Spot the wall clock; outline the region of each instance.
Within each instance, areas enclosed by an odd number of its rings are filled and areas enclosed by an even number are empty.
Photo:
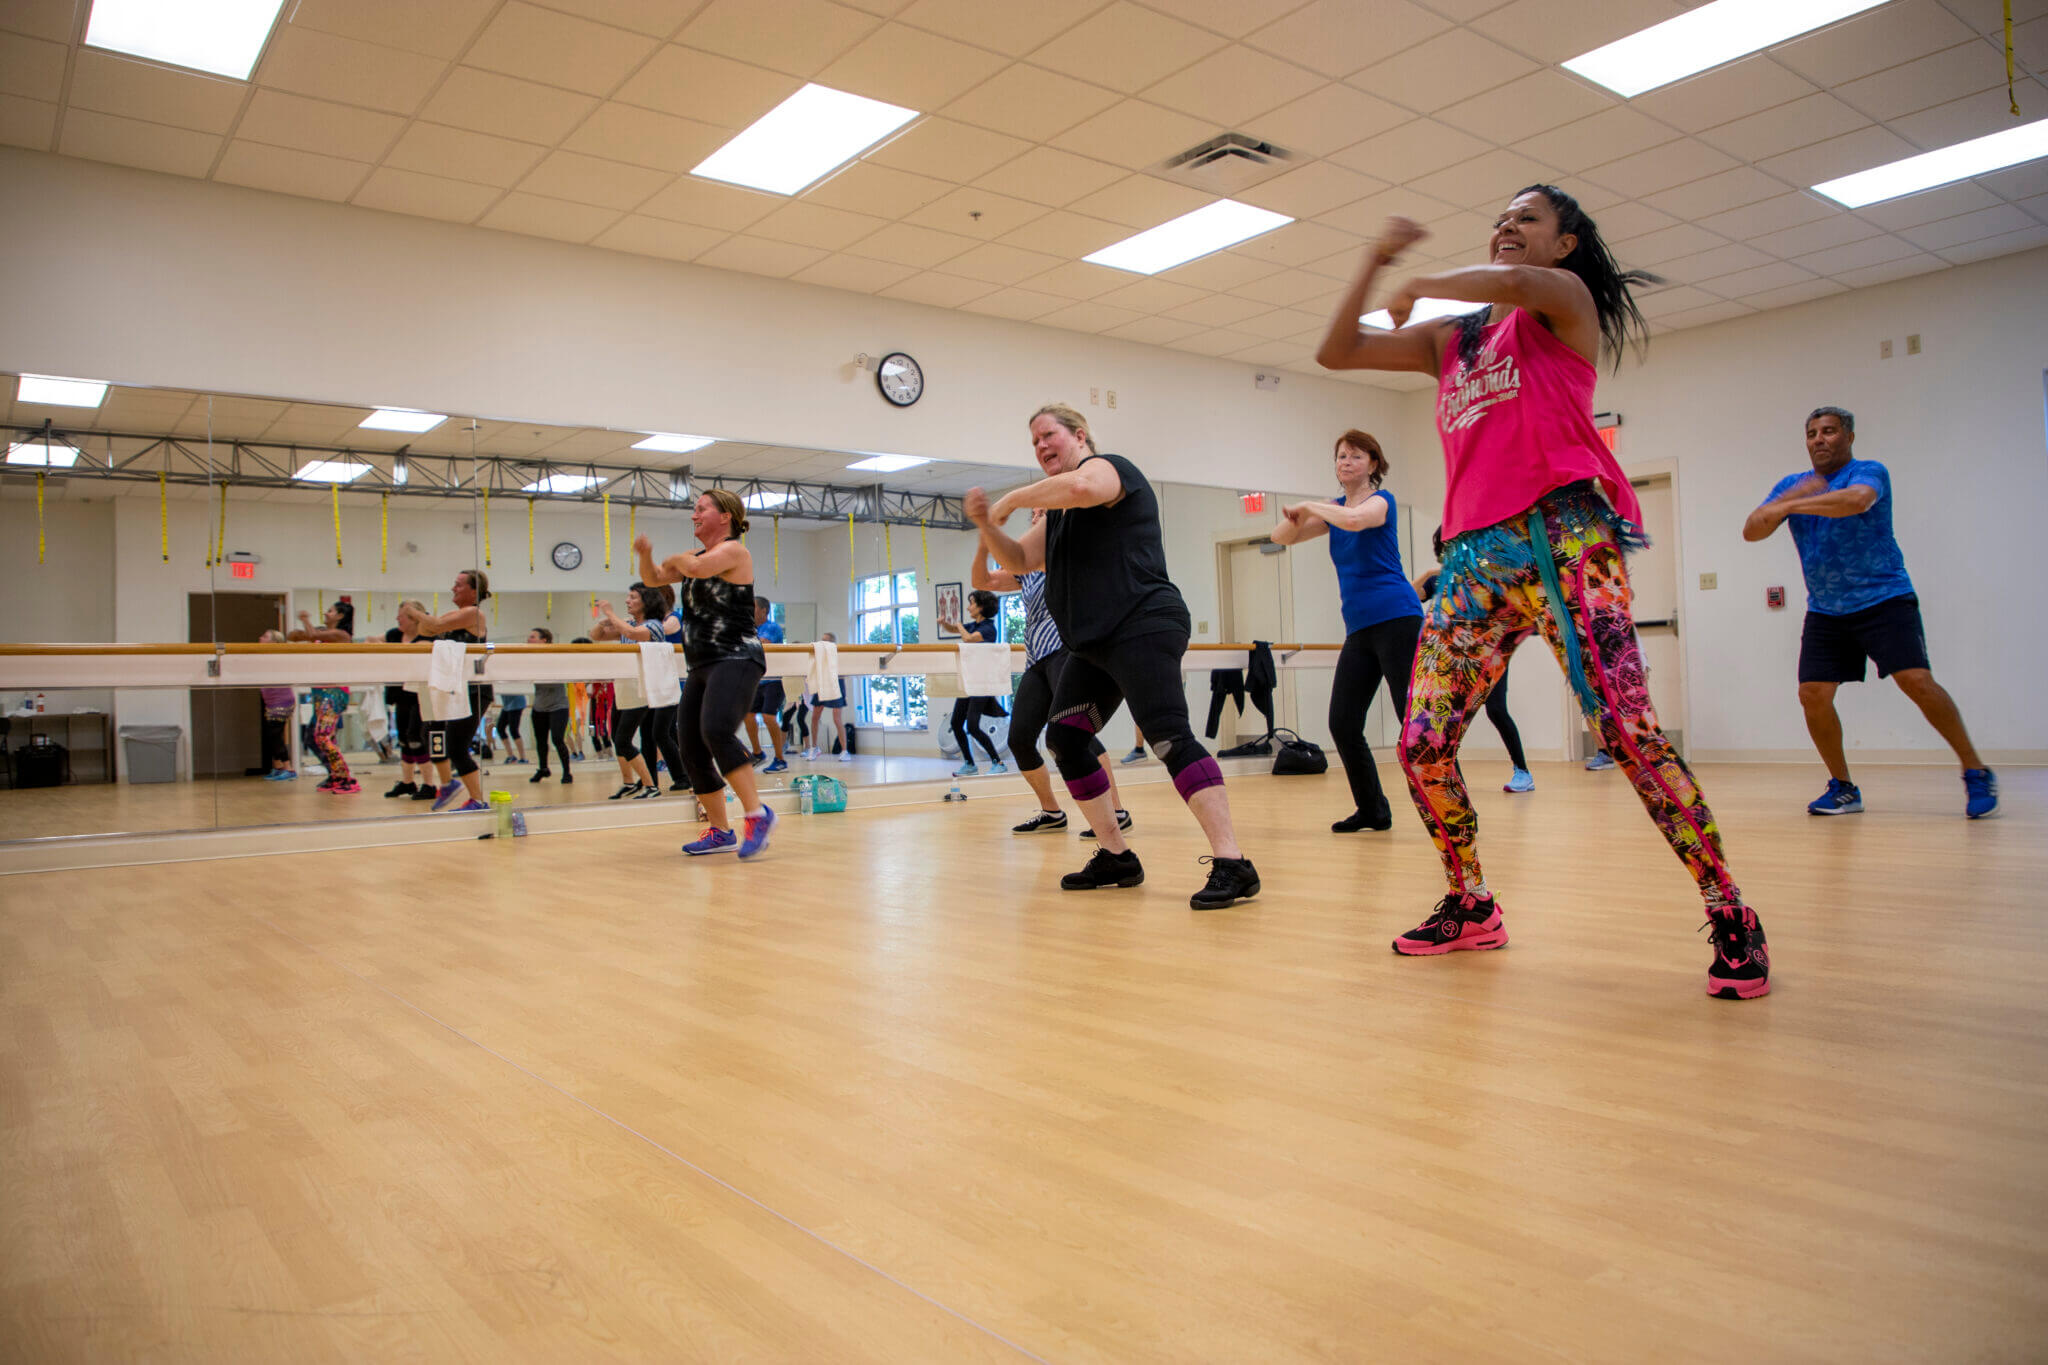
[[[582,550],[574,543],[565,541],[555,545],[551,553],[552,563],[560,570],[571,571],[579,567],[583,558]]]
[[[908,407],[920,399],[924,386],[924,378],[921,368],[913,358],[903,352],[892,352],[881,359],[876,368],[877,387],[886,400],[899,407]]]

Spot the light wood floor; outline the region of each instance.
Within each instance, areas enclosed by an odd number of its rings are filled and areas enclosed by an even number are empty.
[[[1800,811],[1820,785],[1804,769],[1713,767],[1702,774],[1777,956],[1776,991],[1756,1003],[1709,1000],[1693,890],[1616,776],[1543,767],[1533,796],[1482,795],[1483,847],[1514,938],[1507,951],[1412,961],[1386,947],[1440,895],[1436,858],[1411,815],[1387,835],[1330,836],[1338,778],[1234,780],[1239,825],[1267,886],[1253,907],[1190,914],[1200,846],[1168,786],[1130,790],[1150,882],[1137,891],[1062,896],[1055,879],[1084,858],[1075,837],[1009,838],[1018,804],[990,800],[789,819],[761,862],[681,859],[666,829],[0,879],[0,1359],[33,1360],[1449,1361],[2039,1361],[2048,1335],[2047,770],[2005,773],[2006,819],[1968,824],[1950,771],[1865,769],[1866,815],[1821,821]]]

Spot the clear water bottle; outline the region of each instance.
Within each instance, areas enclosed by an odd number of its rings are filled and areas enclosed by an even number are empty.
[[[800,779],[797,784],[799,814],[809,814],[813,812],[813,800],[812,785],[809,781]]]

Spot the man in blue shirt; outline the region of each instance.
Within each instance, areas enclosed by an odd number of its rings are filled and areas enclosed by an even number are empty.
[[[1954,750],[1962,764],[1968,818],[1994,816],[1998,805],[1995,775],[1981,763],[1953,700],[1930,672],[1919,605],[1893,532],[1890,475],[1882,464],[1853,458],[1854,416],[1843,408],[1817,408],[1806,421],[1806,442],[1812,470],[1784,477],[1745,522],[1744,539],[1759,542],[1789,521],[1809,594],[1798,670],[1799,694],[1809,732],[1831,776],[1827,791],[1807,808],[1815,815],[1853,814],[1864,809],[1859,789],[1851,782],[1834,697],[1841,682],[1863,682],[1867,659],[1876,663],[1880,678],[1891,676]]]
[[[765,772],[774,773],[788,770],[784,753],[785,739],[780,723],[780,713],[786,703],[782,679],[774,673],[774,664],[771,656],[769,673],[757,686],[750,710],[745,719],[753,762],[758,766],[766,761]],[[755,633],[763,645],[784,643],[783,626],[768,617],[773,602],[757,594],[754,600]],[[759,728],[765,728],[771,737],[774,751],[772,761],[767,761],[760,744]],[[765,727],[758,727],[757,716],[766,718]]]

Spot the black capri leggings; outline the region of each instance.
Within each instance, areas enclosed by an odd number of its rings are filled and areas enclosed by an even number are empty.
[[[694,791],[701,796],[721,791],[726,784],[721,774],[750,766],[751,754],[737,734],[766,668],[751,659],[729,658],[690,666],[684,683],[680,709],[680,737],[682,757]]]
[[[1019,683],[1013,703],[1008,745],[1017,771],[1021,773],[1034,771],[1045,765],[1037,745],[1051,708],[1052,696],[1069,657],[1063,648],[1027,667]],[[1104,750],[1098,738],[1091,736],[1088,741],[1092,757],[1099,759]]]
[[[1377,818],[1387,818],[1391,812],[1363,732],[1369,706],[1383,679],[1399,720],[1404,719],[1422,616],[1399,617],[1348,633],[1336,666],[1327,715],[1333,743],[1341,759],[1358,813]]]
[[[494,690],[487,684],[470,686],[470,715],[462,720],[432,723],[427,726],[429,757],[450,762],[454,775],[465,776],[478,771],[478,764],[470,752],[479,726],[494,697]]]
[[[522,714],[527,708],[522,706],[515,708],[501,708],[497,719],[493,727],[493,732],[497,737],[508,739],[514,737],[520,728]]]
[[[404,762],[422,766],[429,761],[429,745],[426,726],[421,713],[419,695],[413,692],[401,690],[393,704],[393,724],[398,734],[401,757]]]
[[[560,759],[562,771],[566,776],[570,771],[570,752],[567,740],[567,734],[570,712],[564,708],[546,711],[530,709],[536,759],[539,771],[548,771],[548,745],[552,743]]]
[[[999,756],[990,738],[980,727],[980,718],[990,713],[991,697],[968,696],[956,699],[951,712],[950,727],[960,751],[962,761],[971,764],[974,760],[970,739],[978,741],[987,753],[991,764],[999,763]]]
[[[1219,765],[1194,735],[1190,724],[1181,669],[1189,637],[1185,628],[1175,627],[1084,649],[1069,647],[1067,662],[1054,687],[1047,745],[1075,800],[1086,801],[1109,791],[1109,779],[1090,750],[1090,743],[1126,699],[1134,719],[1155,754],[1162,759],[1184,801],[1207,788],[1224,784]]]
[[[651,707],[641,706],[616,709],[613,715],[612,740],[618,759],[629,761],[646,753],[651,757],[659,755],[649,728]]]

